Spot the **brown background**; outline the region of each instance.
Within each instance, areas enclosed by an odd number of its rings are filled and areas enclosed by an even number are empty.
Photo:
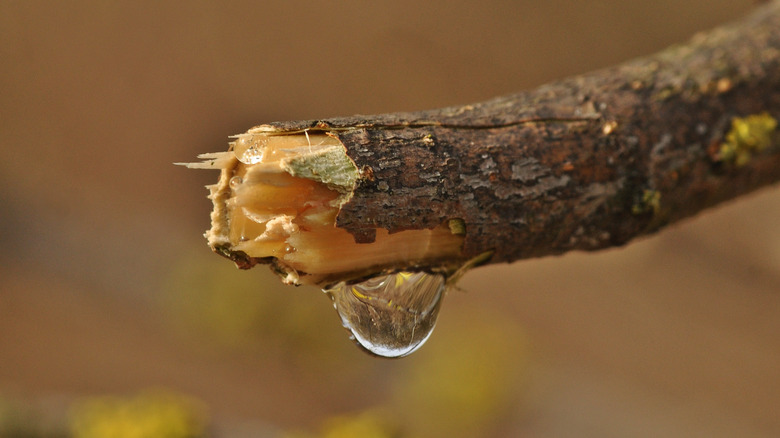
[[[780,434],[780,194],[776,187],[722,207],[627,248],[483,268],[469,274],[445,302],[439,327],[428,345],[409,359],[384,361],[368,357],[350,345],[324,295],[313,289],[284,288],[263,269],[240,273],[209,251],[200,235],[208,225],[209,204],[202,186],[215,180],[217,174],[174,167],[171,162],[192,161],[198,153],[224,150],[228,136],[267,121],[421,109],[473,102],[648,54],[745,13],[752,5],[745,0],[419,2],[411,1],[373,2],[91,2],[0,2],[0,396],[55,412],[66,411],[71,401],[102,394],[131,394],[148,387],[163,387],[204,400],[217,433],[229,436],[273,436],[295,430],[321,431],[330,417],[375,412],[407,436],[770,436]]]

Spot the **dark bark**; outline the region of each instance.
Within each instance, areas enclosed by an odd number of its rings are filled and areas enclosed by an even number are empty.
[[[376,227],[396,231],[434,227],[449,219],[460,218],[466,223],[464,259],[494,250],[491,262],[506,262],[523,258],[620,245],[714,205],[780,180],[780,136],[772,122],[780,118],[780,1],[763,6],[743,21],[698,36],[686,45],[671,48],[655,56],[474,105],[419,112],[270,124],[278,131],[324,130],[338,137],[362,174],[351,200],[342,206],[336,225],[347,229],[362,243],[372,242]],[[732,142],[736,126],[749,136]]]

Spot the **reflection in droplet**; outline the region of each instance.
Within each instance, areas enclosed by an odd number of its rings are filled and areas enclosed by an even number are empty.
[[[349,329],[357,343],[368,351],[379,356],[390,357],[402,357],[413,352],[425,343],[430,336],[435,326],[440,306],[445,290],[446,280],[443,275],[420,272],[401,272],[372,278],[359,283],[349,284],[342,282],[324,291],[330,296],[345,328]]]
[[[233,152],[238,160],[245,164],[255,164],[260,162],[263,158],[264,151],[267,141],[264,137],[256,136],[250,134],[246,134],[239,137],[233,144]]]

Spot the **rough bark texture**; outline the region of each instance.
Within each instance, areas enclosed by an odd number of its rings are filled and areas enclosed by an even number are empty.
[[[377,227],[397,231],[434,227],[449,219],[460,218],[466,223],[464,259],[493,250],[492,262],[506,262],[524,258],[615,246],[780,179],[780,138],[775,124],[780,115],[780,1],[768,3],[742,21],[693,38],[688,44],[671,48],[655,56],[482,103],[429,111],[269,124],[274,131],[324,131],[338,137],[362,174],[351,200],[342,206],[336,225],[350,231],[358,242],[371,243]],[[745,141],[732,139],[741,131]]]

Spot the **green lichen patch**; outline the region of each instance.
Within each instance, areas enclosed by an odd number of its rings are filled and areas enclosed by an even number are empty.
[[[731,128],[726,134],[723,142],[720,147],[719,156],[721,161],[731,163],[738,167],[743,166],[749,162],[755,153],[760,152],[768,147],[772,144],[772,137],[777,128],[778,124],[777,120],[765,112],[760,114],[750,115],[743,118],[737,117],[732,120]]]
[[[454,235],[466,235],[466,229],[465,222],[459,218],[458,218],[448,220],[448,225],[450,232]]]
[[[343,194],[351,193],[356,181],[359,177],[359,173],[355,165],[347,155],[343,147],[339,146],[332,146],[283,160],[282,167],[293,176],[321,182]]]
[[[652,212],[654,214],[658,213],[660,207],[661,193],[655,190],[644,190],[641,196],[634,204],[631,210],[633,214],[638,215],[644,214]]]

